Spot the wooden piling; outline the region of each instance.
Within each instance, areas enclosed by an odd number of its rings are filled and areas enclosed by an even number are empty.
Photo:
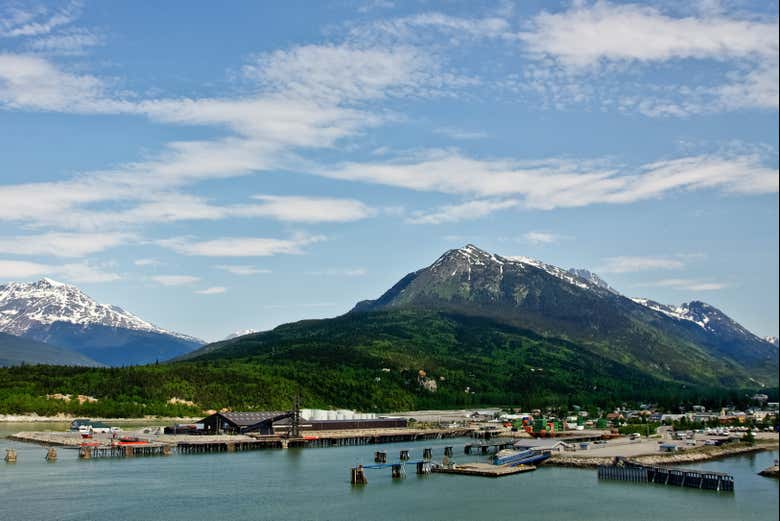
[[[55,448],[49,448],[45,456],[45,460],[49,462],[55,462],[57,459],[57,452]]]
[[[368,482],[362,465],[357,465],[359,466],[351,468],[351,485],[364,485]]]
[[[5,455],[4,460],[7,463],[16,463],[17,459],[17,455],[15,449],[12,449],[8,448]]]
[[[424,448],[423,451],[423,459],[428,460],[432,459],[432,448]]]

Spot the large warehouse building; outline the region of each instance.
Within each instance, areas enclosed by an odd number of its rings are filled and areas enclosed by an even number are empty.
[[[290,431],[292,424],[292,413],[288,411],[266,411],[262,412],[221,412],[210,415],[197,423],[200,433],[209,434],[225,433],[232,434],[255,433],[267,435],[286,433]],[[312,419],[301,416],[300,431],[345,430],[395,428],[403,428],[407,426],[407,420],[402,418],[353,417],[348,419],[342,417],[335,419],[320,418],[322,415],[309,414],[318,418]]]

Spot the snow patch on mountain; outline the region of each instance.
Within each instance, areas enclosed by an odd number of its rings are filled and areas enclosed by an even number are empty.
[[[255,333],[259,332],[258,331],[254,329],[243,329],[234,332],[228,335],[223,339],[226,340],[230,340],[238,337]]]
[[[11,282],[0,286],[0,331],[18,336],[23,334],[31,328],[39,326],[45,326],[58,322],[63,322],[85,326],[97,325],[171,335],[186,340],[202,342],[196,338],[162,329],[119,307],[98,303],[76,287],[44,277],[37,282],[29,283]]]

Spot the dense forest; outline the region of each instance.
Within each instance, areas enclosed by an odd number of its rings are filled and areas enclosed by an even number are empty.
[[[298,392],[305,407],[320,408],[336,407],[376,412],[419,409],[493,406],[569,408],[574,405],[607,408],[624,403],[657,403],[668,410],[676,410],[679,405],[698,403],[713,406],[744,403],[752,390],[711,388],[661,379],[563,340],[553,339],[487,319],[436,312],[427,313],[398,311],[346,315],[335,319],[299,322],[209,347],[191,359],[162,364],[117,368],[85,368],[50,366],[25,366],[0,369],[0,413],[69,413],[88,416],[133,417],[146,415],[197,416],[207,409],[260,410],[287,410]],[[98,401],[81,403],[48,398],[53,393],[91,396]],[[777,389],[770,392],[776,401]],[[194,407],[179,400],[194,402]]]

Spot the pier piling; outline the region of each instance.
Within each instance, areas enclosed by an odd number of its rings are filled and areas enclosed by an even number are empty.
[[[363,469],[362,465],[358,465],[358,467],[351,468],[351,485],[363,485],[367,484],[367,480],[364,469]]]
[[[55,448],[49,448],[45,456],[45,460],[49,462],[56,462],[57,458],[57,452]]]
[[[15,449],[6,449],[6,453],[4,459],[5,463],[16,463],[17,459],[17,455]]]

